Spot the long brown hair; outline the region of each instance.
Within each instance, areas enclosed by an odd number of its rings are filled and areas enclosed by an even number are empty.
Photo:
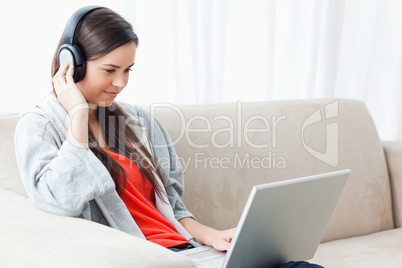
[[[125,112],[115,102],[109,107],[97,107],[97,115],[101,131],[106,142],[111,151],[127,157],[133,161],[137,166],[141,173],[143,181],[148,179],[151,183],[160,198],[162,195],[162,190],[157,181],[157,175],[161,179],[163,186],[166,190],[161,173],[154,159],[146,148],[141,142],[134,129],[136,127]],[[80,48],[85,56],[87,61],[95,60],[106,55],[122,45],[133,42],[138,46],[138,37],[134,32],[132,26],[118,14],[111,10],[106,8],[102,8],[94,11],[85,16],[78,24],[74,36],[74,41]],[[105,166],[108,171],[115,182],[117,192],[121,194],[126,187],[127,175],[123,167],[112,157],[107,152],[101,148],[96,140],[94,135],[89,127],[88,139],[89,148]],[[62,43],[61,37],[53,58],[51,72],[52,77],[56,74],[59,68],[57,61],[57,53]]]

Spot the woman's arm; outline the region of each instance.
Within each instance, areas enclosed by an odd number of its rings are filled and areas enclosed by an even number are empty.
[[[198,222],[192,218],[184,218],[179,221],[183,226],[194,238],[197,242],[202,244],[211,246],[220,251],[224,251],[228,250],[230,244],[234,234],[236,228],[228,229],[229,230],[220,231],[204,225]]]
[[[15,150],[21,178],[27,193],[31,200],[40,208],[51,213],[67,216],[79,216],[87,202],[114,190],[114,183],[108,171],[97,157],[86,146],[88,142],[87,129],[88,122],[85,116],[89,112],[77,108],[83,108],[86,104],[80,106],[80,96],[76,101],[68,103],[66,98],[69,91],[75,91],[66,86],[67,82],[64,76],[67,66],[63,66],[54,79],[55,89],[59,94],[57,100],[55,95],[49,95],[46,99],[30,112],[22,114],[15,131]],[[67,74],[67,80],[72,79],[72,67]],[[69,109],[73,119],[65,110]],[[62,83],[66,88],[60,88]],[[59,99],[62,98],[63,104]]]
[[[15,133],[15,152],[22,182],[29,197],[40,208],[51,213],[66,216],[78,216],[87,202],[97,197],[114,190],[114,185],[113,181],[105,167],[91,151],[87,150],[78,143],[63,139],[62,130],[58,128],[62,123],[53,122],[46,118],[46,114],[41,114],[40,110],[23,115],[18,124]]]
[[[66,137],[67,140],[79,143],[86,149],[88,150],[88,123],[89,109],[88,104],[74,82],[73,78],[74,66],[62,65],[56,74],[53,78],[53,83],[58,100],[66,110],[70,118],[70,122]]]

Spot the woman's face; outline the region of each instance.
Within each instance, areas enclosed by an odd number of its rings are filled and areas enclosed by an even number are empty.
[[[129,73],[135,62],[136,46],[134,42],[130,42],[116,49],[104,56],[95,60],[87,61],[85,78],[76,84],[77,86],[85,98],[88,103],[100,106],[107,107],[111,105],[116,97],[124,88],[127,84],[129,79]]]

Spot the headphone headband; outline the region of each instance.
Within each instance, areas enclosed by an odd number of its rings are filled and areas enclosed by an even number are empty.
[[[66,25],[63,35],[63,44],[66,44],[73,45],[73,40],[77,25],[84,17],[93,11],[104,8],[105,7],[99,6],[86,6],[88,7],[83,7],[78,10],[71,16]]]
[[[68,21],[63,34],[63,40],[62,44],[59,49],[57,55],[57,61],[58,65],[64,64],[73,65],[74,67],[74,71],[73,78],[76,83],[83,79],[85,75],[86,71],[86,58],[78,45],[74,44],[74,35],[78,24],[86,15],[95,10],[100,9],[105,7],[97,6],[88,6],[82,8],[78,10],[72,15]]]

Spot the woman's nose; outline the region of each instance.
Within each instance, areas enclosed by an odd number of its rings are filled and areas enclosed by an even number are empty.
[[[120,90],[124,88],[126,86],[126,82],[125,79],[124,74],[120,75],[117,75],[113,81],[113,86],[114,86],[120,89]]]

